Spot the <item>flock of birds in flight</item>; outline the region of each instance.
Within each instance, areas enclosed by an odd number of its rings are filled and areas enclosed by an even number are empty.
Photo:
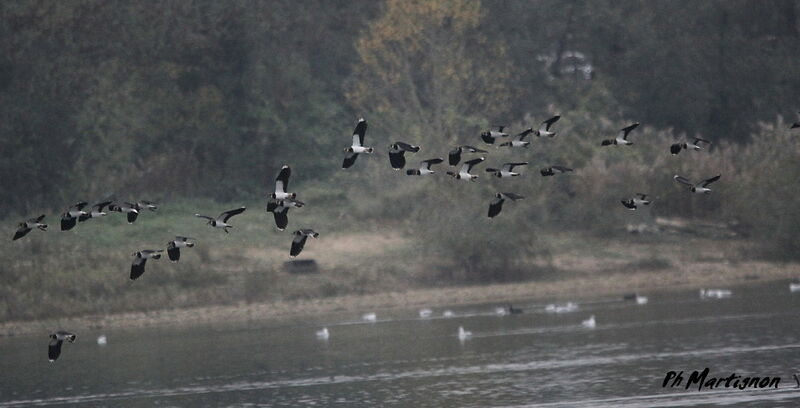
[[[108,215],[104,210],[126,214],[128,223],[134,223],[143,210],[157,211],[157,203],[141,199],[135,203],[104,200],[85,210],[88,202],[79,202],[67,209],[61,216],[60,226],[62,231],[72,230],[78,223]],[[276,177],[274,192],[270,194],[266,210],[273,214],[276,226],[281,232],[288,226],[288,209],[302,207],[306,204],[296,199],[298,194],[288,191],[291,168],[285,164]],[[539,137],[555,137],[557,133],[552,128],[561,117],[557,115],[542,122],[538,130],[529,128],[513,136],[504,131],[506,126],[494,126],[489,130],[481,133],[480,138],[485,144],[512,148],[528,148],[531,143],[525,139],[532,135]],[[342,164],[343,169],[352,168],[360,154],[371,154],[375,149],[364,145],[368,122],[360,117],[354,129],[351,146],[344,149],[346,154]],[[406,164],[405,153],[418,153],[421,147],[398,141],[389,146],[389,161],[393,170],[402,170]],[[135,280],[143,275],[147,259],[160,259],[165,249],[147,249],[134,252],[130,272],[130,279]],[[245,206],[223,212],[216,217],[199,214],[194,216],[205,219],[208,226],[221,229],[226,233],[234,226],[228,223],[231,218],[246,211]],[[63,341],[75,342],[76,334],[64,331],[58,331],[50,335],[48,350],[49,361],[53,362],[60,356]],[[480,156],[463,162],[457,171],[447,171],[446,174],[458,180],[475,182],[479,176],[471,173],[474,167],[484,161],[486,157]],[[193,237],[177,236],[166,244],[167,257],[173,262],[179,262],[182,248],[192,248],[195,244]],[[692,193],[707,194],[711,192],[709,185],[720,179],[721,174],[696,182],[676,174],[673,180],[688,187]],[[312,229],[305,228],[294,231],[290,251],[290,257],[296,257],[303,249],[309,237],[316,238],[320,235]],[[498,192],[489,204],[488,217],[493,218],[499,215],[506,200],[517,201],[526,197],[513,192]],[[12,240],[17,240],[25,236],[34,229],[46,231],[48,226],[42,222],[45,214],[19,223]],[[521,175],[514,168],[528,165],[528,162],[507,162],[499,168],[485,168],[486,172],[498,178],[508,178]],[[601,141],[600,146],[630,146],[634,143],[628,139],[631,133],[640,123],[633,123],[620,130],[615,138]],[[460,165],[463,154],[486,153],[488,151],[469,145],[460,145],[448,153],[448,164],[454,167]],[[432,166],[444,162],[443,158],[438,157],[419,161],[419,168],[407,169],[406,174],[410,176],[429,176],[436,173]],[[671,155],[677,155],[683,150],[702,150],[710,141],[696,137],[689,141],[672,144],[669,149]],[[651,203],[646,194],[638,193],[633,197],[621,200],[622,205],[631,210]],[[539,170],[542,177],[572,172],[571,168],[559,165],[553,165]],[[459,337],[463,339],[470,334],[459,327]],[[326,328],[316,334],[327,339],[328,332]],[[594,326],[594,316],[583,324]],[[790,129],[800,128],[800,121],[791,125]],[[509,305],[509,313],[515,314],[515,309]],[[509,140],[498,144],[499,140]]]

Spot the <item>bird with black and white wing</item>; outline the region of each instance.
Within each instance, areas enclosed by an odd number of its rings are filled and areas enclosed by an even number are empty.
[[[498,178],[502,178],[515,177],[520,175],[522,173],[515,172],[513,171],[515,167],[520,166],[524,166],[528,165],[528,162],[510,162],[508,163],[504,163],[500,169],[490,168],[485,169],[486,172],[491,173]]]
[[[303,249],[308,237],[318,238],[319,234],[312,229],[301,229],[293,232],[293,238],[290,250],[290,257],[294,258],[300,254]]]
[[[109,210],[126,214],[128,224],[131,224],[136,221],[139,214],[140,207],[136,204],[128,202],[116,202],[109,204]]]
[[[78,217],[78,222],[83,222],[92,218],[97,218],[107,215],[103,210],[105,207],[112,203],[112,201],[108,200],[94,204],[89,212]]]
[[[540,174],[544,177],[553,176],[556,174],[561,174],[569,172],[573,172],[573,169],[564,166],[556,165],[552,165],[554,166],[547,167],[540,170]]]
[[[287,198],[282,200],[270,200],[267,204],[266,211],[273,213],[276,226],[282,232],[288,225],[288,210],[291,208],[299,208],[304,207],[305,203],[292,199]]]
[[[679,175],[675,175],[674,180],[689,187],[689,190],[694,193],[703,194],[710,194],[712,190],[707,186],[720,179],[721,175],[715,176],[697,183],[693,183],[689,180]]]
[[[480,176],[470,174],[471,169],[476,165],[484,161],[485,159],[484,157],[480,157],[464,162],[463,164],[458,172],[447,171],[447,174],[458,180],[470,181],[474,181]]]
[[[444,160],[441,158],[435,158],[431,159],[420,161],[420,167],[417,169],[408,169],[406,172],[407,175],[411,175],[422,176],[431,175],[435,173],[435,171],[431,169],[431,165],[442,163]]]
[[[69,343],[73,343],[76,339],[76,335],[67,331],[59,330],[54,333],[50,334],[50,341],[48,345],[48,358],[51,363],[58,359],[61,353],[61,349],[64,341],[68,341]]]
[[[178,262],[181,255],[180,248],[190,248],[194,247],[195,243],[193,238],[186,237],[180,236],[176,236],[173,240],[169,241],[167,245],[167,250],[168,258],[173,262]]]
[[[485,153],[488,151],[481,149],[477,148],[473,146],[467,145],[463,145],[457,147],[449,152],[448,159],[450,165],[455,166],[459,164],[461,160],[462,153]]]
[[[647,195],[642,193],[638,193],[633,197],[628,199],[624,199],[620,201],[625,207],[631,210],[636,210],[639,206],[644,205],[648,205],[652,202],[647,199]]]
[[[163,250],[148,250],[135,251],[132,256],[134,257],[132,264],[131,263],[130,278],[131,280],[135,280],[141,276],[145,271],[145,266],[148,259],[160,259],[162,254]]]
[[[495,125],[488,131],[482,132],[480,136],[483,141],[488,144],[494,144],[496,139],[507,137],[510,135],[504,131],[505,126],[501,125]]]
[[[291,174],[291,168],[287,165],[283,165],[275,180],[275,185],[274,192],[270,194],[270,197],[275,200],[292,199],[296,198],[296,193],[289,193],[288,190],[289,181]]]
[[[631,145],[634,143],[630,141],[629,142],[628,137],[630,132],[639,126],[639,123],[634,123],[621,129],[615,139],[609,139],[601,141],[601,146],[618,145]]]
[[[502,211],[503,205],[507,199],[514,201],[520,200],[525,198],[524,196],[511,192],[498,192],[495,197],[492,201],[489,206],[488,213],[488,218],[493,218],[499,214]]]
[[[550,131],[551,126],[555,123],[560,119],[560,115],[556,115],[542,122],[538,131],[537,132],[537,136],[539,137],[543,136],[554,137],[557,133]]]
[[[689,150],[689,149],[697,151],[702,150],[701,142],[702,143],[711,145],[711,142],[705,139],[695,137],[692,142],[675,143],[670,146],[670,152],[673,156],[679,154],[681,150]]]
[[[415,153],[419,151],[421,147],[416,146],[403,142],[397,141],[389,146],[389,158],[391,166],[395,170],[399,170],[405,167],[406,162],[405,153],[408,152]]]
[[[218,217],[214,218],[209,216],[199,214],[195,214],[196,217],[203,218],[207,220],[207,224],[213,227],[218,228],[222,228],[227,234],[229,228],[233,228],[233,226],[227,223],[230,218],[234,216],[243,213],[247,207],[240,207],[240,208],[229,210],[221,213]]]
[[[87,204],[87,202],[78,202],[72,206],[63,213],[61,217],[61,230],[64,231],[72,229],[76,224],[79,217],[88,214],[82,210]]]
[[[32,229],[36,228],[42,231],[47,231],[47,224],[41,223],[41,222],[45,217],[44,213],[38,217],[32,218],[18,224],[18,227],[12,239],[12,240],[16,240],[21,238],[28,234]]]
[[[364,146],[364,141],[367,128],[367,122],[364,118],[360,118],[354,130],[352,141],[352,145],[344,150],[347,154],[343,162],[342,167],[344,169],[351,167],[355,162],[359,154],[364,153],[368,154],[373,153],[374,148]]]

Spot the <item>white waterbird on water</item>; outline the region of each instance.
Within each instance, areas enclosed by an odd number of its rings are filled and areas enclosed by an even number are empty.
[[[732,296],[732,291],[725,289],[700,289],[700,298],[714,298],[718,299],[725,298]]]
[[[545,308],[545,312],[556,313],[563,313],[572,312],[578,310],[578,305],[572,302],[568,302],[565,304],[548,304]]]
[[[362,320],[370,322],[375,322],[377,319],[376,313],[367,313],[362,315]]]
[[[790,283],[789,286],[791,292],[796,292],[800,291],[800,283]]]
[[[582,320],[582,325],[587,328],[594,328],[596,327],[596,323],[595,316],[591,314],[590,318],[583,321]]]
[[[323,327],[322,329],[317,331],[316,333],[316,337],[321,340],[328,340],[330,336],[329,331],[327,327]]]
[[[103,346],[107,345],[107,336],[105,335],[99,335],[97,339],[97,344],[101,346]]]
[[[470,331],[464,330],[463,326],[459,326],[458,335],[459,340],[463,341],[468,339],[472,337],[472,332]]]
[[[431,317],[432,313],[432,310],[427,308],[423,309],[422,308],[419,312],[419,317],[422,318],[427,318]]]

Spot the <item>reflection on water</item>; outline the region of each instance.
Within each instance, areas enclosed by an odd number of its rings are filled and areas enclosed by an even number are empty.
[[[97,345],[98,332],[78,331],[78,341],[64,349],[60,360],[51,365],[46,359],[47,334],[0,339],[0,407],[71,405],[121,407],[180,406],[393,406],[460,407],[464,406],[549,407],[624,407],[681,406],[792,407],[800,405],[800,394],[791,375],[796,372],[800,345],[796,329],[800,319],[796,309],[800,294],[791,294],[784,283],[738,287],[733,298],[700,299],[696,290],[650,293],[647,305],[609,299],[581,302],[573,313],[547,313],[546,304],[514,304],[526,311],[520,315],[497,315],[494,304],[431,311],[421,318],[418,310],[378,312],[375,321],[362,319],[363,314],[320,316],[290,324],[255,323],[251,325],[107,332],[107,346]],[[682,388],[660,388],[667,370],[701,370],[709,366],[714,376],[743,375],[783,377],[778,390],[733,390],[687,391]],[[591,329],[580,324],[593,314],[597,325]],[[458,326],[473,333],[459,342]],[[328,328],[327,340],[316,333],[324,326]]]

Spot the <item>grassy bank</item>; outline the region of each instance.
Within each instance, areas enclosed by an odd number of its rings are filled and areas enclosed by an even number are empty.
[[[145,212],[130,226],[119,213],[87,222],[68,232],[60,232],[51,215],[51,232],[35,231],[20,241],[3,240],[0,246],[4,261],[0,289],[0,319],[6,332],[25,331],[23,322],[37,320],[51,325],[77,316],[92,324],[117,326],[179,321],[187,322],[276,317],[297,313],[313,313],[337,310],[495,301],[525,297],[554,297],[598,293],[613,293],[679,285],[722,284],[750,278],[786,279],[798,270],[797,263],[772,263],[753,258],[757,244],[750,240],[716,233],[678,230],[651,234],[594,235],[575,231],[538,231],[538,252],[523,251],[513,266],[523,272],[517,282],[509,285],[475,285],[461,279],[463,263],[454,262],[451,254],[428,248],[433,244],[407,225],[365,222],[354,224],[338,219],[330,198],[311,192],[307,200],[319,206],[313,211],[305,208],[291,212],[289,230],[310,226],[322,233],[319,239],[309,241],[300,259],[314,259],[319,267],[318,273],[296,274],[285,268],[292,235],[276,231],[271,217],[258,202],[241,203],[250,209],[233,221],[235,228],[229,235],[209,227],[192,215],[196,212],[214,214],[239,204],[220,204],[212,202],[167,203],[157,212]],[[185,250],[180,262],[148,261],[146,274],[133,283],[128,278],[132,251],[148,248],[161,248],[176,234],[196,237],[197,247]]]

